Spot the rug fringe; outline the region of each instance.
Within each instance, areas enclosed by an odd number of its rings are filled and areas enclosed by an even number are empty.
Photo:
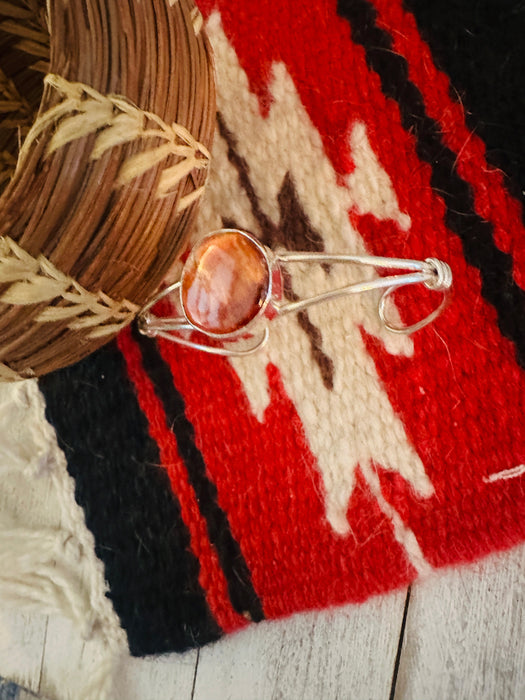
[[[128,652],[127,641],[115,612],[105,594],[107,590],[102,564],[95,556],[93,537],[85,525],[84,514],[74,499],[74,483],[68,473],[65,456],[58,447],[54,430],[46,421],[44,401],[35,379],[0,387],[0,415],[5,437],[0,446],[0,472],[15,475],[29,490],[42,485],[42,494],[49,486],[58,504],[58,513],[52,514],[57,526],[27,524],[24,520],[23,504],[16,503],[9,508],[0,500],[0,600],[22,612],[61,616],[70,620],[85,641],[98,642],[100,650],[88,684],[76,693],[78,700],[111,700],[114,677],[121,657]],[[45,505],[41,520],[46,520]]]

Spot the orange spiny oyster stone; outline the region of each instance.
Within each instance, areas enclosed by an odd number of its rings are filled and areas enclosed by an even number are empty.
[[[220,335],[232,333],[245,327],[260,311],[268,297],[270,286],[270,270],[263,252],[252,237],[236,231],[223,230],[209,236],[194,247],[184,267],[181,282],[181,301],[186,316],[193,325],[204,332]]]

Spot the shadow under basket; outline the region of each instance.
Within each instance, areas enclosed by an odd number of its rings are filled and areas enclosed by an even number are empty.
[[[215,116],[215,89],[211,53],[198,9],[188,0],[180,0],[172,6],[164,0],[49,0],[13,0],[0,6],[0,380],[8,381],[38,376],[75,362],[97,349],[129,323],[158,287],[181,249],[206,181]]]

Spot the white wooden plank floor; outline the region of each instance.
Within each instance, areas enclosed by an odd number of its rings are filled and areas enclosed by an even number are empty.
[[[400,637],[407,592],[370,600],[365,605],[299,615],[287,620],[262,623],[197,652],[146,659],[123,658],[117,672],[115,700],[224,700],[331,699],[412,700],[452,698],[459,700],[517,700],[525,697],[525,546],[470,566],[441,572],[411,588],[402,641]],[[91,657],[96,658],[92,643],[84,643],[68,621],[21,615],[11,610],[0,611],[0,673],[54,700],[78,700],[92,672]]]

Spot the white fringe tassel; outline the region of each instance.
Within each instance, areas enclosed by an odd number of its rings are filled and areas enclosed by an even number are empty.
[[[45,419],[44,402],[35,380],[28,380],[20,383],[0,386],[0,465],[4,486],[0,499],[0,599],[20,611],[64,616],[70,620],[85,640],[96,640],[101,651],[88,685],[76,693],[77,700],[112,700],[114,675],[121,657],[128,652],[126,637],[107,597],[102,563],[95,557],[93,537],[85,525],[83,512],[74,500],[74,484],[67,471],[65,457],[58,447],[54,431]],[[58,513],[54,512],[52,506],[42,506],[40,514],[34,514],[34,509],[23,508],[24,495],[31,492],[34,497],[51,491],[54,501],[59,503]],[[36,522],[29,524],[25,521],[36,518]]]

